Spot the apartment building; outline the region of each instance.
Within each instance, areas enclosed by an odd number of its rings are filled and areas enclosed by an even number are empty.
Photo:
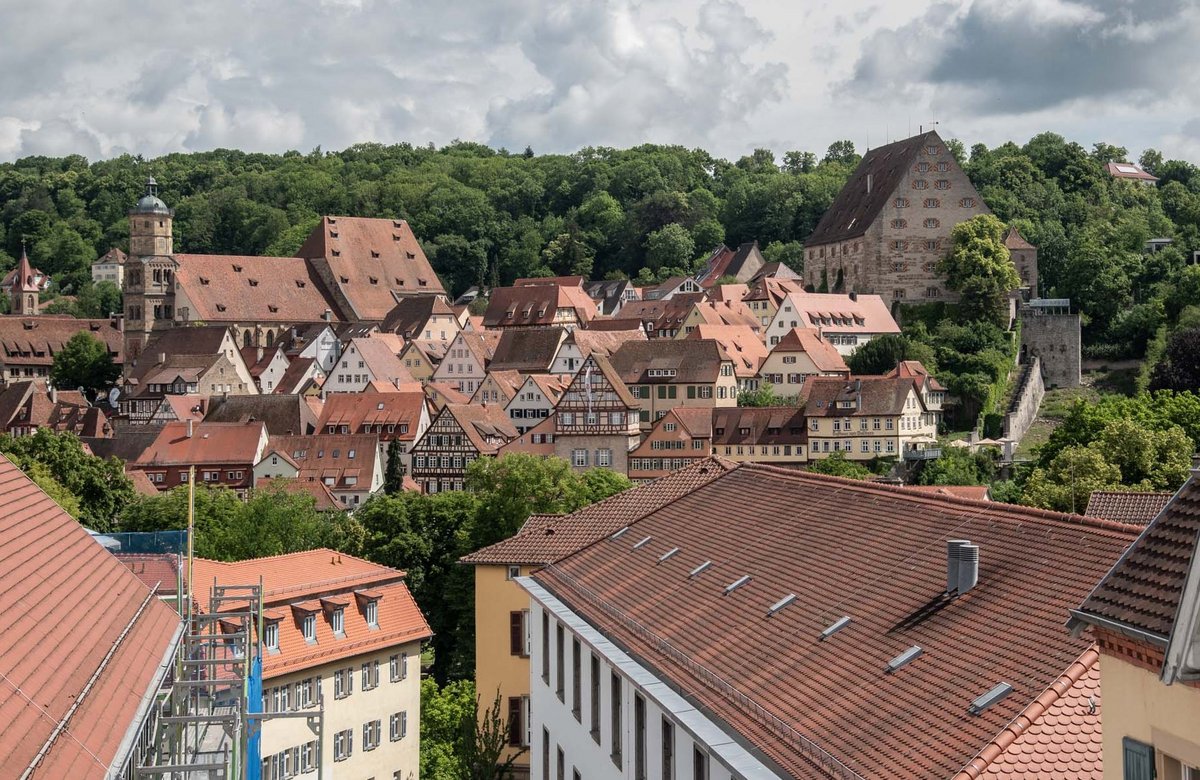
[[[263,583],[263,706],[266,713],[324,710],[319,734],[307,718],[265,719],[261,736],[262,778],[318,776],[407,780],[419,771],[421,642],[433,635],[404,581],[405,573],[327,549],[309,551],[231,563],[197,559],[194,564],[194,582],[207,588],[213,584]]]
[[[781,337],[761,363],[759,374],[760,379],[771,384],[778,395],[785,397],[798,397],[807,378],[811,376],[827,376],[849,378],[850,371],[844,359],[835,347],[822,338],[818,330],[810,328],[794,328]]]
[[[713,410],[703,408],[679,407],[670,410],[656,422],[638,446],[629,453],[627,477],[636,484],[644,484],[686,467],[713,454]]]
[[[253,468],[262,458],[269,438],[264,422],[238,423],[195,422],[188,420],[166,423],[151,444],[130,464],[130,468],[143,471],[158,490],[166,491],[188,482],[190,468],[194,466],[196,482],[215,487],[220,486],[229,488],[244,496],[253,484]]]
[[[797,466],[808,462],[808,438],[804,409],[794,407],[731,407],[712,410],[711,420],[713,453],[732,461],[762,463],[784,466]]]
[[[566,377],[544,374],[534,374],[521,377],[523,381],[506,405],[505,409],[519,433],[523,434],[549,417],[554,411],[569,385],[569,381]]]
[[[360,434],[375,435],[379,444],[379,460],[385,470],[387,465],[387,454],[392,441],[397,441],[403,472],[408,475],[411,464],[411,448],[430,425],[431,419],[423,392],[407,391],[392,393],[345,394],[329,396],[324,403],[317,429],[326,434]]]
[[[717,341],[696,339],[672,340],[662,339],[645,342],[629,342],[618,349],[611,358],[612,366],[638,404],[642,432],[648,432],[653,424],[671,409],[681,406],[711,408],[722,406],[736,406],[738,386],[734,363]]]
[[[307,436],[272,436],[264,449],[262,458],[255,462],[253,473],[255,485],[264,480],[283,479],[306,483],[321,482],[337,498],[342,508],[353,510],[365,502],[383,487],[383,461],[379,454],[379,440],[376,434],[322,434]]]
[[[627,454],[637,444],[639,432],[639,413],[637,403],[607,359],[593,355],[587,358],[564,392],[555,410],[553,435],[554,454],[567,461],[577,470],[599,467],[627,473]]]
[[[441,361],[431,376],[431,381],[450,385],[469,397],[475,392],[484,379],[500,338],[499,331],[461,331],[453,340]]]
[[[811,377],[804,386],[804,413],[808,421],[809,458],[816,461],[838,451],[847,459],[864,461],[883,456],[902,457],[907,460],[925,459],[938,457],[936,420],[911,378],[900,376],[868,376],[847,380],[829,377]]]
[[[322,387],[322,395],[326,397],[338,393],[360,393],[372,386],[397,389],[415,387],[415,379],[404,366],[400,357],[406,346],[402,337],[386,333],[375,333],[368,337],[355,337],[350,339],[341,354],[335,366],[329,373]]]
[[[492,406],[450,403],[444,406],[434,419],[426,432],[414,445],[412,452],[412,477],[425,492],[432,493],[463,489],[466,470],[473,461],[480,457],[495,456],[501,447],[519,435],[501,406]]]

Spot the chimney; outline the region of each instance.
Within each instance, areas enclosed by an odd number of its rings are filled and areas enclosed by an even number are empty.
[[[188,419],[186,422],[186,434],[187,438],[192,438],[194,433],[194,424],[192,419]]]
[[[48,389],[49,399],[52,404],[56,404],[58,399],[57,398],[57,391],[56,386],[50,385]]]
[[[871,194],[873,187],[873,173],[867,173],[866,180],[866,193]]]
[[[166,353],[164,352],[160,352],[159,355],[158,360],[158,364],[161,364],[165,363],[166,359]]]
[[[325,322],[331,322],[332,313],[330,309],[326,308],[323,313],[322,318]]]
[[[979,547],[968,540],[948,540],[947,545],[947,592],[951,592],[961,595],[971,590],[978,583]]]

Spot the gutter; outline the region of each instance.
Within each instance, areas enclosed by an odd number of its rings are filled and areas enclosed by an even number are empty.
[[[94,685],[106,668],[150,602],[156,599],[157,587],[151,590],[109,650],[65,715],[59,722],[20,777],[23,780],[30,778],[40,762],[47,754],[60,734],[66,730],[68,722],[87,697]]]
[[[1070,611],[1071,618],[1067,626],[1073,635],[1078,635],[1086,623],[1143,642],[1164,650],[1168,643],[1167,639],[1157,634],[1128,626],[1117,621],[1075,609]]]

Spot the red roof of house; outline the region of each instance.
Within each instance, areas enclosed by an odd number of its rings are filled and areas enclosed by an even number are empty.
[[[172,257],[178,265],[176,273],[177,283],[185,292],[192,308],[189,316],[193,321],[216,322],[272,322],[290,324],[322,321],[324,310],[332,308],[316,275],[306,261],[300,258],[214,255],[177,254]]]
[[[1167,492],[1101,491],[1093,491],[1090,495],[1085,515],[1120,522],[1139,524],[1147,524],[1157,516],[1169,502],[1174,494]]]
[[[326,398],[318,427],[319,431],[326,432],[328,426],[347,426],[349,432],[361,433],[364,425],[395,425],[395,429],[388,437],[410,442],[415,438],[425,400],[424,392],[390,392],[366,394],[332,394]],[[407,432],[401,432],[399,425],[408,425]]]
[[[83,331],[88,333],[106,345],[115,362],[120,365],[123,360],[123,335],[114,322],[106,319],[81,320],[69,317],[43,315],[34,317],[0,316],[0,348],[5,366],[51,366],[54,357],[76,333]]]
[[[329,487],[333,490],[370,491],[375,470],[379,438],[376,434],[333,434],[321,433],[316,435],[272,436],[262,455],[273,450],[286,455],[299,470],[298,480],[320,482],[330,478]],[[355,479],[353,484],[347,482],[347,477]],[[369,396],[375,398],[385,396]]]
[[[406,220],[377,219],[326,215],[297,252],[298,257],[313,259],[321,258],[333,276],[327,281],[339,291],[353,311],[345,312],[347,320],[383,321],[395,306],[399,296],[445,294],[444,289]]]
[[[1105,165],[1105,169],[1109,174],[1115,178],[1119,178],[1154,182],[1158,182],[1158,178],[1142,170],[1141,167],[1135,164],[1126,162],[1110,162]]]
[[[1025,239],[1017,227],[1013,226],[1008,229],[1004,237],[1004,243],[1006,247],[1011,250],[1035,250],[1036,248]]]
[[[982,501],[990,500],[989,495],[990,487],[985,485],[905,485],[906,489],[918,492],[930,494],[952,496],[971,500]]]
[[[276,677],[429,637],[433,634],[403,581],[404,572],[327,549],[308,551],[230,563],[195,559],[193,596],[202,609],[207,603],[207,590],[215,579],[218,584],[256,583],[262,578],[264,608],[286,613],[289,605],[305,603],[318,611],[316,644],[309,644],[304,640],[300,623],[287,613],[279,621],[279,653],[264,653],[264,678]],[[335,637],[318,598],[346,603],[344,614],[344,637]],[[377,617],[379,629],[369,628],[356,594],[378,598]]]
[[[781,306],[791,303],[793,310],[790,314],[781,310],[776,315],[786,321],[788,317],[795,317],[798,327],[814,328],[844,333],[879,334],[900,332],[900,328],[893,318],[887,305],[879,295],[858,294],[856,300],[845,294],[799,293],[788,293]]]
[[[829,343],[822,338],[819,331],[813,328],[797,327],[787,332],[773,348],[771,352],[790,353],[805,353],[817,369],[824,372],[849,374],[849,369],[840,353]]]
[[[0,454],[0,557],[0,668],[4,676],[0,691],[0,777],[18,777],[31,768],[33,780],[100,780],[109,777],[109,769],[146,696],[156,692],[162,664],[170,662],[181,622],[176,612],[153,596],[152,592],[8,460]],[[35,757],[44,748],[47,752],[34,768]]]
[[[744,464],[631,523],[629,533],[603,538],[535,573],[533,578],[587,621],[640,659],[697,706],[708,711],[796,778],[824,777],[802,745],[807,739],[859,777],[948,777],[964,768],[1088,649],[1092,641],[1064,630],[1067,611],[1119,557],[1137,532],[1130,526],[1000,503],[971,501],[757,464]],[[946,593],[948,539],[970,539],[980,549],[979,583],[963,596]],[[974,701],[1003,682],[1013,691],[978,714],[968,711]],[[889,673],[889,662],[915,645],[924,653]],[[821,633],[845,615],[851,622],[821,642]],[[799,597],[772,615],[769,609],[791,593]],[[1058,539],[1073,539],[1069,554],[1059,554]],[[710,684],[713,677],[730,682],[730,693]],[[783,726],[764,729],[762,711]],[[660,557],[675,546],[681,551],[666,561]],[[742,577],[750,577],[734,592],[727,589]],[[705,561],[713,562],[701,573],[689,574]]]
[[[266,436],[265,422],[229,423],[206,422],[192,423],[192,436],[188,436],[188,422],[170,422],[165,424],[153,443],[134,461],[137,467],[194,465],[207,464],[254,464],[260,459]]]
[[[496,288],[492,290],[483,319],[483,325],[488,328],[501,328],[518,326],[551,325],[555,324],[556,311],[561,308],[574,309],[577,320],[583,324],[597,316],[597,305],[580,286],[548,283]]]
[[[117,560],[134,574],[148,588],[157,588],[158,595],[174,595],[178,593],[178,578],[180,571],[180,559],[178,555],[166,553],[132,553],[119,551],[113,553]],[[154,496],[159,493],[155,489]]]

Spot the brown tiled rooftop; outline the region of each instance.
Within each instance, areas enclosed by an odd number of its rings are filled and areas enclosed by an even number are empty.
[[[535,580],[661,675],[697,705],[723,721],[793,777],[824,777],[799,744],[762,725],[759,707],[863,778],[946,778],[960,771],[1092,645],[1064,630],[1064,616],[1130,543],[1136,531],[1132,526],[1004,504],[985,503],[747,463],[635,520],[625,535],[604,538],[534,573]],[[961,537],[980,546],[979,585],[958,597],[946,593],[946,542]],[[967,710],[973,701],[1003,681],[1014,691],[977,715]],[[888,662],[915,644],[925,653],[889,674]],[[820,633],[846,615],[850,624],[821,642]],[[791,592],[800,597],[770,617],[767,609]],[[700,664],[729,685],[715,685],[695,667]],[[746,574],[752,579],[730,594],[724,589]],[[688,575],[707,560],[713,564],[700,574]],[[674,546],[681,551],[664,561],[659,558]]]
[[[1098,491],[1093,491],[1090,495],[1085,514],[1092,517],[1137,524],[1146,524],[1155,518],[1169,502],[1173,494],[1168,492]]]

